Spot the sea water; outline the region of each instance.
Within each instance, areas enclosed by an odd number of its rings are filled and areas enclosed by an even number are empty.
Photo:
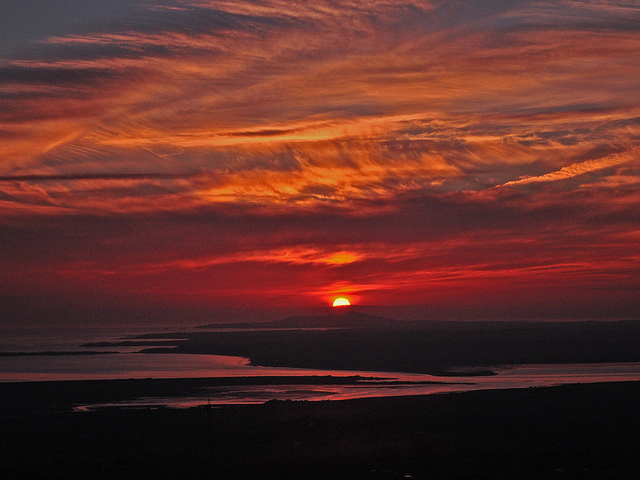
[[[120,347],[98,348],[80,347],[84,342],[115,342],[149,332],[160,333],[176,333],[176,329],[143,327],[107,327],[78,329],[60,328],[38,329],[1,329],[0,353],[15,352],[35,353],[51,351],[60,352],[75,352],[93,350],[113,352],[88,355],[53,356],[49,355],[19,356],[0,356],[0,381],[37,381],[148,378],[187,378],[293,376],[376,377],[376,382],[363,381],[354,385],[233,385],[205,388],[197,396],[166,398],[140,398],[126,401],[119,406],[152,405],[168,405],[176,407],[187,407],[208,402],[215,404],[235,404],[262,403],[273,399],[284,400],[335,400],[384,396],[415,395],[489,389],[524,388],[550,386],[565,384],[619,381],[640,381],[640,363],[564,364],[487,366],[497,374],[490,376],[439,376],[393,372],[345,371],[251,366],[248,358],[212,355],[136,353],[144,347]],[[97,406],[82,406],[78,408],[91,408]]]
[[[117,342],[148,333],[175,333],[174,339],[180,339],[180,331],[173,328],[127,327],[119,327],[22,329],[0,329],[0,381],[38,381],[146,378],[190,378],[219,377],[331,375],[344,377],[361,374],[371,376],[372,372],[333,371],[310,369],[259,367],[251,366],[248,358],[230,356],[162,353],[139,353],[145,346],[82,347],[83,343]],[[61,352],[72,353],[91,352],[91,355],[41,355],[45,352]],[[2,356],[14,352],[28,353],[32,355]]]

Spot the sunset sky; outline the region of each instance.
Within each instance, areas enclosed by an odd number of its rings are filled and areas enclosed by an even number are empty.
[[[283,0],[83,1],[9,0],[0,7],[0,306],[5,308],[3,324],[56,310],[164,308],[177,315],[195,308],[221,317],[234,310],[327,307],[339,295],[356,304],[431,318],[628,318],[640,313],[640,5],[637,0],[479,1],[311,0],[303,3]]]

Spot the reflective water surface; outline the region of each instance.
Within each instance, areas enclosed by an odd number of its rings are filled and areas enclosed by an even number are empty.
[[[383,396],[418,395],[486,389],[541,387],[561,384],[640,380],[640,363],[578,364],[565,364],[486,366],[497,375],[487,376],[439,376],[391,372],[339,371],[251,366],[247,358],[210,355],[173,354],[148,354],[134,353],[141,347],[127,348],[118,347],[117,352],[91,355],[52,356],[48,355],[22,356],[0,356],[0,381],[41,381],[140,378],[174,378],[289,377],[323,376],[344,377],[351,376],[376,377],[376,381],[361,381],[355,384],[327,385],[290,384],[286,385],[232,385],[202,388],[197,396],[166,398],[141,398],[117,404],[124,407],[163,405],[175,407],[188,407],[209,402],[213,405],[262,403],[273,399],[284,400],[335,400]],[[115,328],[64,332],[59,330],[43,331],[14,330],[3,334],[0,352],[19,352],[28,353],[50,351],[78,352],[88,350],[80,345],[84,342],[109,340],[142,333],[140,329]],[[101,347],[100,351],[115,350]],[[93,408],[99,405],[78,407]]]
[[[354,375],[373,376],[383,381],[376,380],[368,385],[366,381],[353,385],[242,385],[204,388],[199,396],[160,398],[141,398],[116,404],[107,404],[78,407],[82,409],[110,406],[132,407],[153,406],[168,406],[176,408],[185,408],[209,403],[213,405],[234,404],[250,404],[263,403],[270,400],[339,400],[386,396],[419,395],[489,389],[524,388],[550,386],[566,384],[640,380],[640,363],[613,364],[519,365],[493,368],[497,375],[478,377],[441,377],[429,375],[381,372],[362,372],[328,371],[247,367],[255,373],[262,372],[266,375],[319,375],[346,376]],[[431,382],[439,383],[416,384],[411,382]]]

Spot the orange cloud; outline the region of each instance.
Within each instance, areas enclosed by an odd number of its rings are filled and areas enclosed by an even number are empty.
[[[624,265],[636,267],[640,121],[638,65],[640,11],[632,2],[475,2],[321,1],[306,2],[223,0],[145,6],[133,20],[72,28],[0,62],[0,259],[9,273],[0,273],[1,295],[19,288],[36,291],[38,281],[55,291],[58,279],[70,291],[86,288],[213,298],[247,294],[246,279],[255,275],[252,298],[280,298],[293,290],[308,299],[341,293],[391,302],[455,297],[461,291],[481,292],[506,303],[513,285],[534,285],[537,293],[561,286],[580,296],[580,285],[605,302],[606,294],[596,292],[595,282],[637,294],[637,280]],[[94,263],[96,251],[108,258]],[[541,188],[498,188],[535,185]]]

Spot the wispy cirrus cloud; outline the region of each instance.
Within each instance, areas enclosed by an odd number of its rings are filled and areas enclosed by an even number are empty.
[[[11,257],[14,278],[3,285],[20,284],[20,270],[38,264],[47,277],[80,288],[83,271],[99,291],[100,278],[120,274],[134,291],[170,292],[172,285],[160,275],[179,271],[182,289],[217,295],[205,285],[214,268],[232,284],[227,292],[241,292],[241,279],[253,268],[263,269],[261,294],[280,295],[286,284],[307,298],[339,287],[375,299],[374,292],[419,303],[435,285],[484,285],[513,294],[507,284],[531,281],[580,285],[582,276],[595,274],[632,290],[638,280],[622,266],[632,260],[635,211],[639,206],[640,83],[637,73],[640,44],[640,10],[634,2],[572,1],[509,2],[315,1],[296,3],[273,0],[141,2],[117,22],[105,20],[55,33],[24,52],[0,61],[0,224],[22,239],[17,223],[36,233],[39,224],[53,222],[48,236],[61,256],[35,254],[48,248],[27,242],[23,252],[5,247],[3,258]],[[117,251],[113,262],[86,264],[92,251]],[[165,242],[147,246],[131,225],[140,225]],[[64,227],[84,234],[65,247]],[[91,228],[104,220],[115,233]],[[116,262],[128,262],[136,268],[126,269]],[[164,265],[153,273],[144,266]],[[85,230],[73,222],[88,222]]]

